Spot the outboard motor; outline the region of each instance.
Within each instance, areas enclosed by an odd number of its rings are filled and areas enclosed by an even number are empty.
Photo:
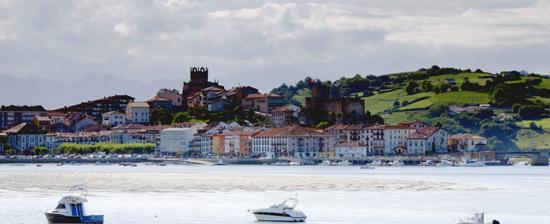
[[[497,220],[493,220],[492,223],[493,224],[499,224],[501,223]]]

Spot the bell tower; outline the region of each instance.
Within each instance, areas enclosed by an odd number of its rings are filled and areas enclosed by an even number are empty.
[[[202,83],[207,83],[208,81],[208,68],[206,67],[191,67],[190,70],[190,83],[197,83],[195,84]]]

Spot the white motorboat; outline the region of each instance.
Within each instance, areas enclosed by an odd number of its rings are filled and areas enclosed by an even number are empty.
[[[306,218],[307,218],[305,214],[301,211],[295,209],[299,199],[294,198],[290,198],[279,204],[275,204],[268,208],[255,210],[251,210],[252,213],[258,221],[284,222],[305,222]]]
[[[53,224],[74,224],[78,223],[95,224],[103,224],[104,216],[102,215],[86,215],[84,203],[87,202],[86,195],[86,187],[83,185],[76,185],[71,187],[69,194],[63,197],[58,203],[57,207],[51,212],[45,213],[48,223]],[[77,190],[81,192],[80,195],[76,195]]]
[[[382,166],[383,165],[381,160],[376,160],[372,162],[371,165],[374,166]]]
[[[219,160],[215,163],[212,165],[218,165],[216,166],[223,165],[227,165],[227,163],[226,163],[221,159]]]
[[[404,166],[404,163],[400,160],[395,160],[391,162],[390,165],[391,166]]]
[[[494,220],[491,222],[485,223],[485,215],[482,211],[482,213],[475,213],[471,214],[467,217],[463,219],[459,219],[459,221],[455,223],[457,224],[500,224],[500,222],[496,220]]]
[[[462,166],[465,167],[484,167],[485,165],[486,164],[481,161],[474,160],[472,159],[473,160],[468,160],[463,163]]]
[[[344,160],[339,162],[335,165],[340,166],[351,166],[352,164],[351,162],[347,160]]]
[[[290,163],[285,161],[278,161],[280,162],[273,163],[270,165],[275,166],[290,166]]]
[[[447,160],[442,160],[441,162],[437,164],[437,166],[442,167],[447,167],[452,166],[455,164],[451,161]]]
[[[331,166],[332,165],[331,161],[327,160],[322,161],[319,165],[322,166]]]

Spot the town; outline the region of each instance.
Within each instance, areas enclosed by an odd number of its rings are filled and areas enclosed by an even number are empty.
[[[381,117],[369,113],[362,99],[345,97],[331,97],[328,89],[317,80],[311,80],[312,90],[303,107],[286,102],[283,96],[272,93],[260,93],[256,88],[249,86],[239,86],[228,89],[216,82],[209,81],[207,67],[190,67],[190,81],[184,82],[181,90],[162,89],[147,101],[137,101],[129,95],[114,95],[48,111],[40,105],[18,106],[1,106],[0,111],[0,152],[4,158],[18,158],[17,155],[40,156],[59,154],[78,155],[99,153],[108,154],[147,154],[180,158],[272,160],[284,160],[315,164],[324,161],[363,163],[378,158],[384,158],[393,163],[392,157],[409,158],[406,162],[421,163],[423,157],[453,158],[484,160],[496,160],[495,152],[487,147],[487,138],[474,134],[460,133],[451,135],[440,125],[431,126],[415,120],[386,125]],[[208,115],[212,120],[197,119]]]

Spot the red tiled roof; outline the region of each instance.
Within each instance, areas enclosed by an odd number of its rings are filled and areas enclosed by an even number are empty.
[[[292,125],[294,126],[287,126],[279,128],[275,128],[261,132],[257,135],[255,136],[262,137],[274,137],[291,136],[295,136],[316,135],[326,135],[322,130],[309,127],[304,127],[296,125]]]

